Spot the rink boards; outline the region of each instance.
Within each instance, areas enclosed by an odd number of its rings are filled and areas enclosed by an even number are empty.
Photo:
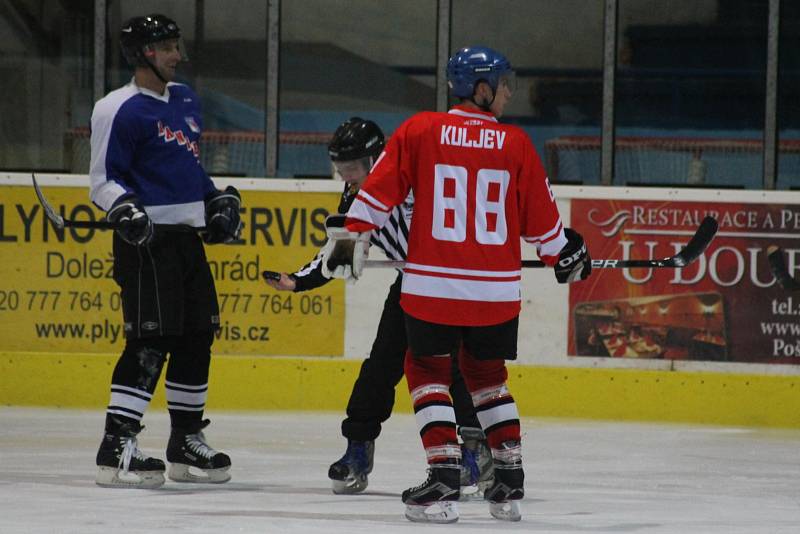
[[[588,419],[675,422],[747,426],[800,428],[800,414],[797,409],[800,398],[800,379],[795,375],[760,375],[686,371],[660,371],[625,369],[598,369],[511,365],[509,369],[509,385],[523,417],[570,417]],[[344,412],[361,361],[351,359],[267,358],[215,356],[212,361],[208,402],[208,410],[299,410]],[[5,405],[83,408],[103,408],[108,402],[108,385],[117,355],[0,353],[0,402]],[[397,389],[395,410],[410,413],[410,403],[403,380]],[[154,408],[165,409],[164,388],[159,385],[153,399]]]
[[[719,206],[730,227],[721,226],[718,250],[709,253],[706,276],[645,280],[642,273],[629,273],[629,287],[615,282],[600,285],[621,289],[622,294],[584,295],[554,283],[550,270],[526,270],[523,274],[519,359],[510,366],[510,385],[523,415],[800,428],[800,368],[790,350],[798,341],[792,330],[781,337],[750,336],[743,340],[741,323],[754,322],[741,311],[761,307],[777,312],[793,304],[762,272],[747,274],[759,264],[760,240],[774,239],[787,250],[795,242],[791,219],[800,200],[799,193],[627,188],[554,187],[566,225],[579,224],[578,214],[608,206],[617,211],[591,220],[626,218],[616,212],[630,213],[655,227],[665,206]],[[244,203],[263,207],[248,214],[259,229],[249,235],[254,242],[213,254],[223,254],[218,265],[238,266],[240,275],[218,283],[218,292],[237,298],[237,308],[228,308],[229,325],[242,323],[241,330],[252,334],[236,337],[230,325],[226,337],[215,343],[208,403],[209,409],[343,411],[361,361],[369,352],[387,289],[397,274],[391,269],[370,271],[357,285],[328,284],[313,301],[313,293],[294,294],[291,303],[266,293],[260,281],[247,279],[247,267],[290,271],[308,261],[316,252],[322,213],[335,208],[341,185],[332,181],[218,179],[218,185],[234,184],[243,191]],[[78,310],[47,309],[52,303],[21,292],[19,301],[33,304],[30,317],[0,309],[0,324],[8,324],[0,340],[0,404],[102,408],[107,402],[109,381],[122,340],[106,337],[108,326],[92,340],[25,339],[28,323],[60,313],[59,322],[82,312],[96,324],[114,324],[115,309],[92,309],[91,298]],[[619,335],[605,338],[608,354],[594,356],[582,347],[582,309],[599,310],[611,302],[622,320],[628,308],[662,300],[672,293],[684,295],[722,294],[726,310],[718,316],[702,315],[709,329],[724,321],[724,359],[709,351],[707,359],[694,359],[692,349],[714,345],[698,334],[695,341],[685,335],[694,319],[673,318],[672,333],[663,340],[687,348],[687,356],[652,358],[634,351],[611,353]],[[23,256],[39,235],[38,227],[15,226],[15,211],[31,220],[36,198],[4,205],[0,242],[4,261],[23,260],[31,269],[17,268],[21,275],[2,273],[5,292],[34,278],[44,250],[33,248],[29,259]],[[46,175],[37,176],[47,194],[58,198],[60,187],[87,189],[87,177]],[[7,203],[6,186],[23,200],[30,175],[0,175],[0,202]],[[760,205],[775,212],[775,225],[782,216],[784,228],[746,228],[764,218]],[[398,410],[410,411],[404,382],[396,395]],[[671,242],[657,243],[659,233],[645,235],[656,256]],[[163,388],[158,388],[153,405],[164,407]],[[593,257],[611,256],[619,251],[599,248]],[[748,287],[736,294],[742,284],[763,284],[763,293]],[[46,292],[58,286],[54,276],[42,276],[54,285],[42,286]],[[83,292],[73,291],[75,307],[80,308]],[[80,281],[66,283],[62,298],[69,300],[67,290]],[[104,252],[105,243],[99,242],[88,250]],[[755,239],[738,247],[730,239]],[[779,316],[785,329],[795,318]],[[110,281],[96,280],[103,293]],[[536,258],[531,249],[524,249],[524,258]],[[603,273],[600,282],[622,273]],[[741,263],[742,281],[733,280]],[[46,269],[57,269],[54,258]],[[283,214],[269,204],[280,204]],[[248,294],[250,309],[243,309]]]

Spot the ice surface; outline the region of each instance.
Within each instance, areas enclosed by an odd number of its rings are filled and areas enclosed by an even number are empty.
[[[205,433],[211,445],[232,455],[232,481],[222,485],[196,485],[168,482],[158,490],[103,489],[94,484],[94,458],[101,434],[103,412],[0,407],[0,533],[202,533],[271,532],[312,533],[478,532],[525,531],[529,532],[800,533],[800,431],[791,431],[530,419],[523,420],[526,497],[522,504],[523,521],[515,524],[493,521],[484,502],[460,503],[461,521],[452,525],[418,525],[405,520],[399,493],[425,479],[424,457],[412,415],[393,415],[376,444],[375,467],[364,495],[332,495],[327,477],[327,466],[341,455],[346,444],[339,431],[341,414],[280,413],[207,413],[213,422]],[[148,412],[139,445],[145,452],[163,459],[168,433],[168,418],[164,412]]]

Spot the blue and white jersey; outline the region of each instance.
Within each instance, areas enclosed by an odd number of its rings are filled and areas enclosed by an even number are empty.
[[[90,166],[91,200],[106,212],[120,196],[132,193],[138,197],[153,222],[163,224],[184,224],[196,227],[205,227],[204,199],[217,189],[200,164],[199,155],[199,142],[202,126],[202,120],[198,97],[187,85],[168,83],[163,96],[139,86],[132,79],[129,84],[108,94],[95,104],[91,120],[91,161]]]

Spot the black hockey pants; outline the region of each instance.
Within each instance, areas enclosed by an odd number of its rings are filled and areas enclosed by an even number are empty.
[[[395,398],[395,388],[403,376],[404,362],[407,344],[404,315],[400,303],[402,274],[400,274],[392,285],[387,296],[375,339],[369,357],[363,361],[358,378],[354,384],[347,408],[347,417],[342,423],[342,435],[348,439],[362,441],[376,439],[380,433],[382,424],[391,416]],[[451,358],[453,365],[453,380],[450,392],[453,402],[458,426],[473,427],[480,427],[471,399],[457,365],[458,358]]]

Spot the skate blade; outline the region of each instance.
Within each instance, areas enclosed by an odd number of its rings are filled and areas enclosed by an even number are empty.
[[[480,480],[477,482],[477,486],[479,490],[482,494],[494,484],[494,478],[493,476],[484,480]]]
[[[193,467],[185,464],[171,463],[169,468],[168,475],[169,479],[176,482],[201,483],[221,484],[230,480],[232,476],[228,472],[230,466],[217,469],[211,469],[205,470]]]
[[[332,479],[332,490],[334,494],[352,494],[359,493],[365,490],[368,485],[368,479],[365,475],[364,477],[348,477],[344,480],[340,480]]]
[[[162,471],[131,471],[127,473],[123,473],[119,468],[104,466],[99,466],[96,478],[96,484],[102,487],[119,488],[148,489],[155,489],[161,486],[166,482]]]
[[[499,520],[516,522],[521,520],[521,515],[519,501],[513,500],[512,501],[498,502],[490,502],[489,505],[490,514],[495,518]]]
[[[481,489],[480,485],[471,485],[467,486],[460,486],[460,494],[459,501],[465,502],[468,501],[472,501],[483,500],[484,498],[483,490]]]
[[[406,505],[405,516],[409,521],[416,522],[437,523],[444,524],[457,522],[459,518],[458,507],[456,501],[439,501],[428,505]]]

